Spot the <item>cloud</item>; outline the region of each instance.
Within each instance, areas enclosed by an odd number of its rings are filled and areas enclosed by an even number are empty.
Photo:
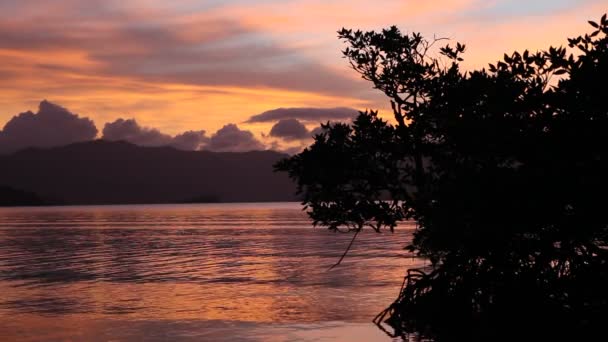
[[[273,137],[281,138],[287,140],[298,140],[307,139],[311,138],[311,134],[307,129],[301,122],[296,119],[282,119],[275,124],[271,129],[269,135]]]
[[[284,140],[272,140],[267,142],[268,149],[290,155],[293,155],[302,152],[305,148],[309,146],[309,142],[299,141],[292,141],[287,144],[286,145]]]
[[[250,131],[239,129],[236,124],[227,124],[220,129],[214,134],[211,137],[206,149],[218,152],[242,152],[256,150],[264,150],[266,149],[263,143],[258,140]]]
[[[172,146],[178,149],[185,150],[198,150],[209,140],[205,135],[205,131],[189,131],[173,136],[163,133],[157,129],[140,126],[135,119],[124,119],[120,118],[110,123],[106,123],[103,129],[103,139],[111,141],[126,141],[141,146]]]
[[[285,148],[279,151],[290,155],[294,155],[299,153],[303,151],[307,146],[308,145],[298,145],[300,146],[288,147],[290,148]]]
[[[171,136],[161,133],[159,130],[140,126],[135,119],[124,119],[120,118],[115,121],[110,123],[106,123],[103,129],[103,139],[106,140],[113,141],[124,140],[140,146],[158,146],[169,145],[172,140]]]
[[[45,100],[39,104],[39,111],[35,114],[30,111],[25,112],[15,116],[7,122],[0,134],[0,152],[4,153],[8,153],[29,147],[53,147],[78,142],[91,140],[95,138],[98,131],[93,121],[85,117],[82,118],[62,107]]]
[[[44,6],[42,10],[25,4],[11,6],[10,11],[19,13],[18,18],[0,16],[0,39],[3,49],[18,51],[20,56],[27,54],[45,55],[44,61],[28,62],[30,68],[47,72],[53,70],[57,73],[73,71],[80,74],[127,78],[148,83],[163,83],[205,86],[259,87],[337,95],[350,95],[359,88],[348,75],[324,64],[321,60],[316,60],[237,19],[227,14],[210,13],[206,10],[195,13],[181,13],[169,5],[165,9],[147,8],[146,4],[141,4],[140,8],[125,6],[115,2],[95,0],[81,4],[64,0],[55,2],[58,8]],[[76,63],[65,63],[60,55],[69,51],[77,52],[79,57]]]
[[[229,122],[240,122],[269,108],[288,107],[326,107],[341,106],[392,111],[384,95],[350,68],[339,52],[346,47],[334,33],[341,27],[366,30],[382,28],[390,24],[398,25],[404,32],[419,31],[426,37],[449,37],[468,44],[463,69],[481,68],[510,51],[528,49],[533,51],[566,42],[565,38],[588,32],[587,19],[595,20],[606,9],[605,0],[556,1],[540,0],[521,7],[522,1],[439,0],[428,4],[414,1],[385,0],[380,7],[373,3],[340,0],[178,1],[57,0],[53,1],[0,1],[0,119],[3,123],[9,119],[8,113],[17,113],[34,98],[45,97],[62,98],[63,103],[77,112],[86,113],[97,122],[105,122],[126,112],[136,112],[141,123],[155,121],[155,127],[173,134],[190,129],[193,124],[214,131]],[[162,101],[164,105],[137,109],[139,102]],[[311,124],[306,118],[290,116],[266,120],[270,125],[281,119],[292,118]],[[270,126],[257,125],[250,128],[257,136]],[[198,115],[201,104],[214,115]]]
[[[358,111],[354,109],[345,107],[338,107],[336,108],[280,108],[271,110],[252,116],[246,121],[247,123],[270,122],[285,119],[297,119],[305,121],[313,121],[315,122],[329,120],[340,120],[351,119],[357,115]]]
[[[205,130],[201,130],[197,131],[189,131],[176,135],[170,145],[178,149],[183,150],[197,150],[201,149],[208,143],[209,139],[205,134]]]
[[[315,126],[312,130],[308,130],[303,124],[296,119],[284,119],[276,123],[272,128],[269,134],[264,137],[271,138],[277,138],[277,140],[273,140],[269,142],[270,149],[292,155],[299,153],[311,144],[315,136],[325,131],[321,125]]]

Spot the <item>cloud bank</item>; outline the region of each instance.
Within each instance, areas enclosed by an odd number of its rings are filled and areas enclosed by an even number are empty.
[[[235,124],[230,123],[225,125],[210,137],[206,136],[205,130],[191,131],[187,131],[174,136],[163,133],[158,129],[140,126],[135,119],[123,119],[121,118],[105,125],[103,131],[103,139],[111,141],[126,141],[141,146],[155,147],[156,146],[170,146],[182,150],[207,150],[217,152],[240,152],[256,150],[266,150],[265,145],[255,137],[253,133],[247,130],[242,130]]]
[[[60,106],[44,100],[39,105],[38,113],[28,111],[15,116],[7,122],[0,134],[0,153],[9,153],[29,147],[37,147],[42,148],[66,145],[72,143],[91,140],[95,138],[98,131],[93,121],[85,117],[81,117]]]
[[[44,100],[39,105],[38,113],[28,111],[15,116],[7,122],[0,134],[0,153],[9,153],[29,147],[49,148],[79,142],[89,141],[98,138],[110,141],[125,141],[140,146],[149,147],[170,146],[180,150],[192,151],[203,150],[219,152],[240,152],[271,149],[292,154],[301,150],[312,142],[313,136],[321,131],[320,127],[295,118],[283,118],[268,122],[273,123],[267,135],[263,133],[258,138],[252,131],[240,128],[234,123],[226,124],[210,136],[203,130],[189,130],[173,135],[165,133],[159,129],[140,125],[135,118],[121,118],[105,123],[99,137],[97,136],[98,130],[91,119],[74,114],[64,107]],[[293,116],[318,119],[327,112],[325,108],[312,111],[307,108],[296,108],[286,109],[281,108],[267,112],[259,120],[270,120],[276,117]],[[346,117],[346,113],[357,113],[347,108],[335,116]],[[329,113],[337,113],[328,109]]]
[[[135,119],[124,119],[120,118],[110,123],[106,123],[104,127],[102,139],[112,141],[126,141],[141,146],[146,146],[150,147],[157,146],[171,146],[181,150],[197,150],[204,146],[209,139],[205,135],[205,130],[195,131],[189,131],[173,136],[161,132],[157,129],[140,126]]]
[[[67,145],[72,143],[90,141],[97,137],[98,130],[93,121],[86,117],[81,117],[58,105],[44,100],[39,105],[38,113],[28,111],[17,115],[8,121],[0,133],[0,154],[11,153],[28,147],[47,148]],[[169,146],[182,150],[194,151],[199,150],[206,150],[222,152],[238,152],[267,149],[264,143],[257,139],[251,131],[242,129],[235,124],[230,123],[225,125],[210,137],[206,135],[206,130],[190,130],[174,135],[163,133],[159,129],[142,126],[133,118],[129,119],[119,118],[104,125],[101,138],[110,141],[126,141],[136,145],[148,147]]]

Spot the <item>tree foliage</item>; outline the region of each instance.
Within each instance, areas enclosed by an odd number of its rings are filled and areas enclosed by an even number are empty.
[[[390,99],[395,123],[382,120],[375,111],[362,112],[351,124],[327,124],[308,149],[277,164],[277,170],[286,171],[295,181],[314,224],[357,232],[365,228],[393,230],[401,220],[416,220],[417,228],[409,250],[433,262],[428,270],[409,270],[400,297],[376,319],[390,324],[399,336],[414,333],[440,340],[480,339],[511,336],[529,328],[529,336],[561,339],[598,332],[608,311],[608,214],[605,197],[608,192],[608,143],[608,104],[606,100],[608,76],[608,21],[605,14],[599,22],[590,22],[593,32],[568,40],[568,47],[550,48],[546,51],[505,54],[503,59],[485,69],[465,72],[459,66],[466,47],[460,43],[438,47],[442,39],[427,40],[417,33],[403,34],[395,26],[377,33],[341,29],[338,36],[348,45],[343,53],[354,69]]]

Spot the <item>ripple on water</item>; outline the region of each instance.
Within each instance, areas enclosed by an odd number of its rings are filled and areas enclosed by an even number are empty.
[[[281,338],[304,333],[302,340],[308,340],[305,333],[311,326],[332,336],[339,329],[334,326],[320,326],[329,322],[342,322],[342,326],[362,324],[368,329],[368,322],[396,296],[405,270],[422,262],[404,253],[403,248],[411,238],[412,225],[402,225],[395,234],[362,232],[342,266],[329,271],[328,267],[337,261],[352,236],[312,228],[298,204],[240,204],[58,207],[48,208],[0,208],[0,318],[8,324],[0,330],[0,335],[16,340],[27,329],[29,336],[53,336],[49,331],[67,332],[61,339],[72,336],[92,336],[100,321],[118,331],[129,322],[140,324],[139,339],[154,340],[153,335],[165,331],[194,338],[205,335],[210,326],[216,327],[215,331],[228,331],[227,322],[235,322],[242,331],[259,329],[258,335]],[[82,330],[74,331],[70,322],[76,318]]]

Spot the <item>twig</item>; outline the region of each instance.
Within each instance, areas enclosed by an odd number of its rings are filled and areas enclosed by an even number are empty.
[[[361,228],[359,228],[355,233],[348,246],[338,261],[338,262],[331,266],[328,270],[330,270],[339,265],[345,257],[351,248],[358,234],[361,230]]]

